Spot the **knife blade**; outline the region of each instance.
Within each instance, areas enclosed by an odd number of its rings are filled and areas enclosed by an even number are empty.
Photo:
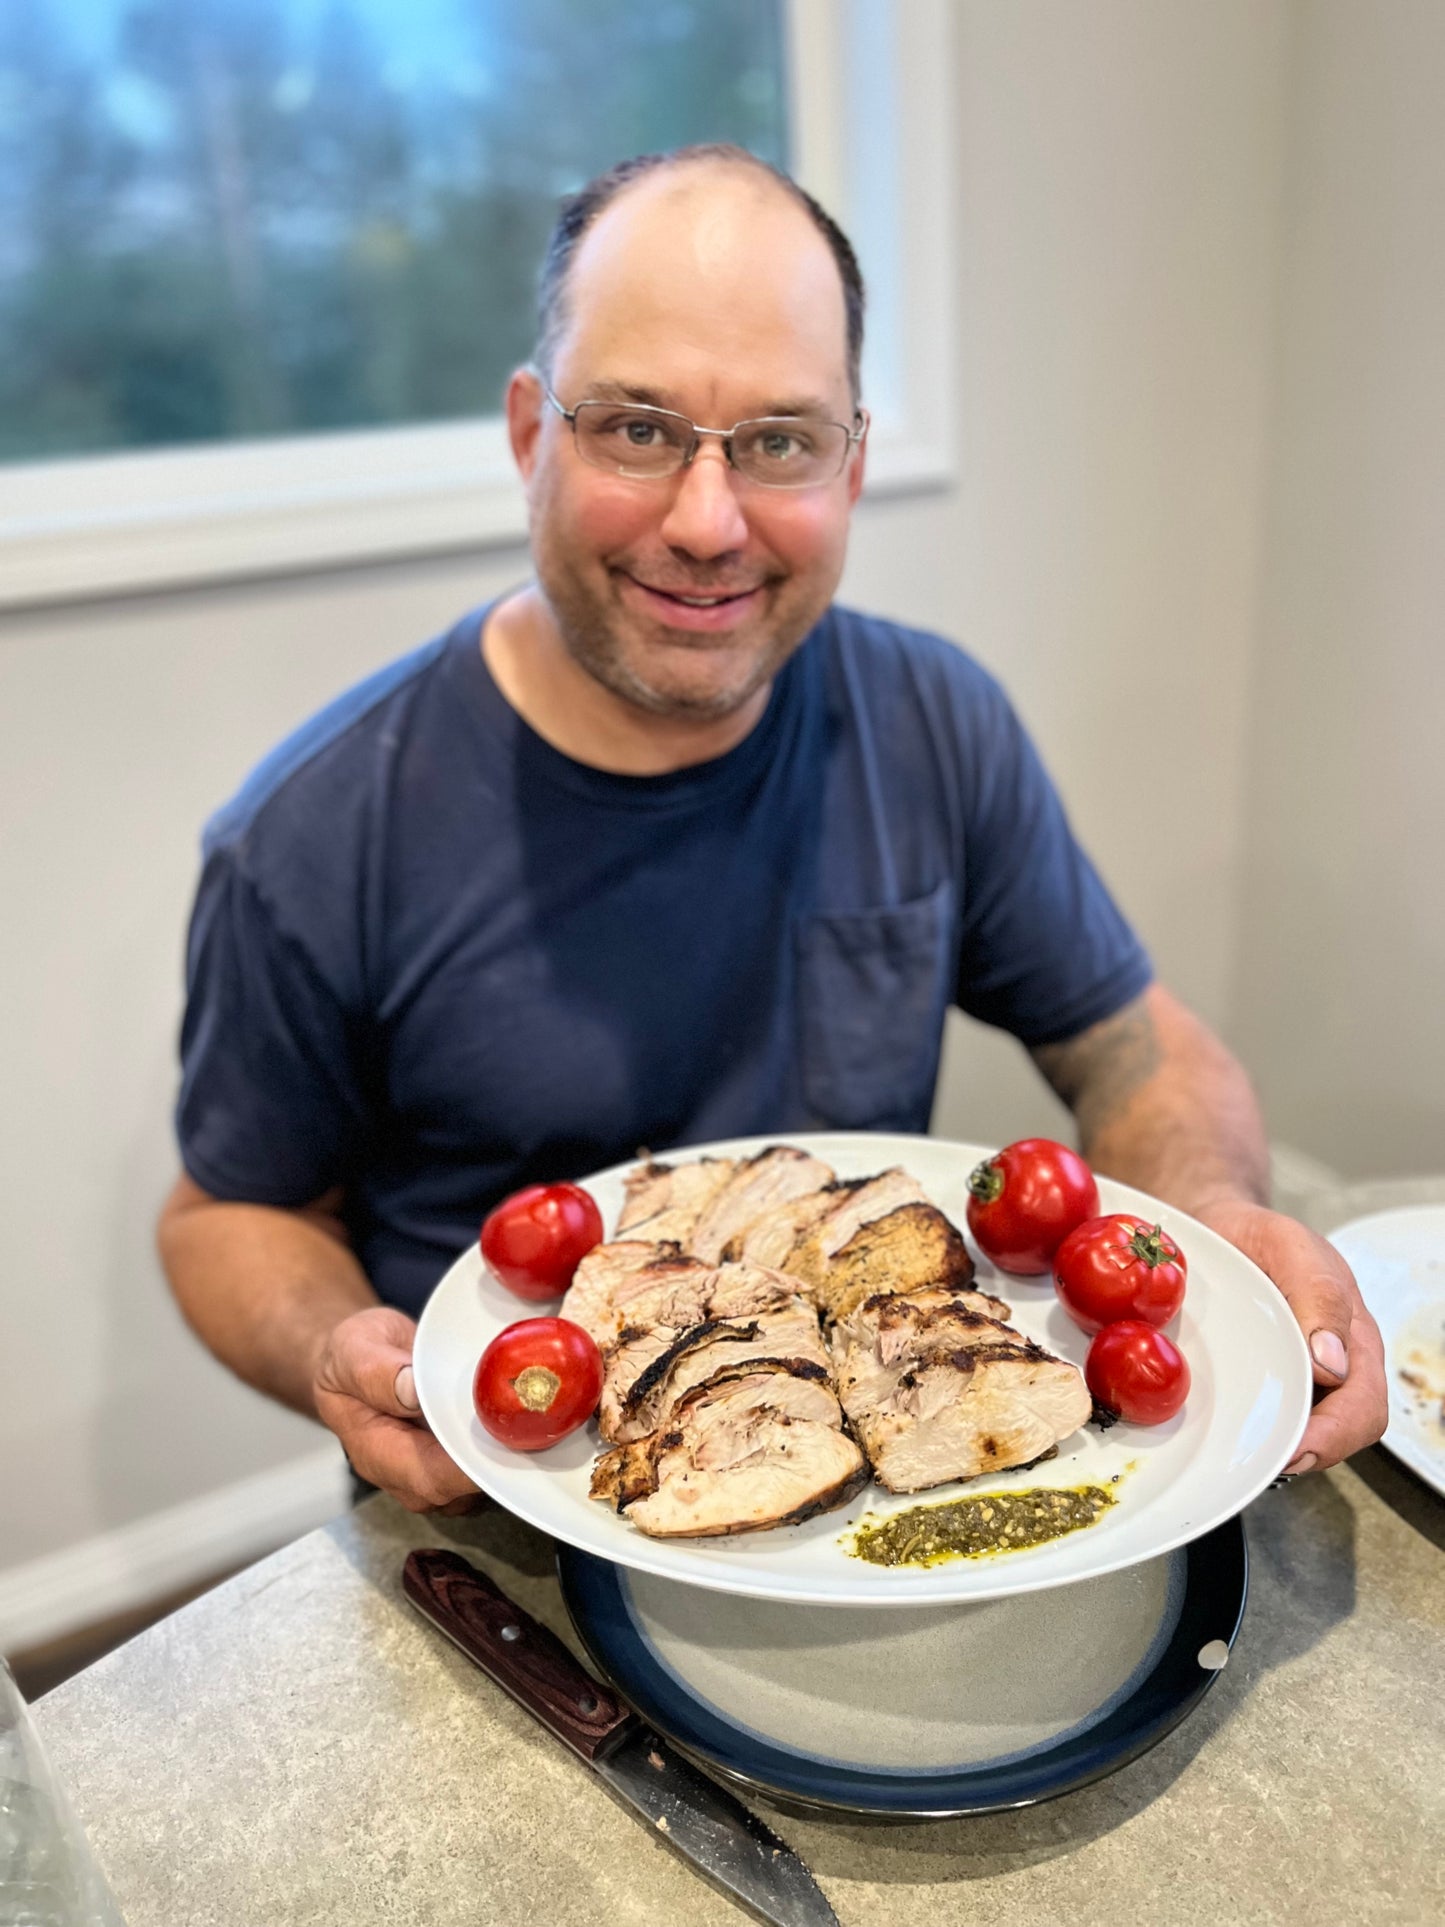
[[[840,1927],[837,1917],[802,1860],[742,1803],[685,1760],[616,1695],[585,1670],[559,1638],[524,1612],[486,1575],[453,1551],[414,1550],[403,1563],[402,1586],[411,1603],[469,1658],[587,1764],[612,1795],[651,1825],[652,1832],[730,1899],[770,1927]]]

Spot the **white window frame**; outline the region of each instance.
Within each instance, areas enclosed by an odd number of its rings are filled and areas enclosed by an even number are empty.
[[[0,466],[0,608],[68,601],[392,558],[469,551],[525,538],[524,504],[499,418]],[[867,493],[876,496],[947,485],[953,474],[953,282],[951,43],[948,0],[786,0],[793,171],[850,232],[870,286],[863,389],[873,413]]]

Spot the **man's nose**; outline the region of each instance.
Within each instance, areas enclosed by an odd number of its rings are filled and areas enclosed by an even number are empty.
[[[749,527],[739,502],[735,475],[721,446],[704,441],[690,465],[680,472],[660,531],[666,543],[699,559],[712,559],[745,546]]]

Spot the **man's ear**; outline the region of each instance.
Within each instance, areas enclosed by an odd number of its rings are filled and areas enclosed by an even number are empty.
[[[535,467],[545,399],[541,379],[529,366],[514,371],[508,383],[505,401],[505,409],[510,447],[524,483],[529,482]]]
[[[856,504],[861,494],[865,478],[868,432],[871,425],[871,417],[863,410],[864,418],[863,434],[851,455],[848,479],[848,499],[850,508]]]

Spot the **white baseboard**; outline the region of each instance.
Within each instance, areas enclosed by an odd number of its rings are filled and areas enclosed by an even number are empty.
[[[16,1653],[174,1592],[219,1571],[257,1559],[348,1509],[351,1493],[349,1472],[339,1449],[327,1447],[10,1570],[0,1570],[0,1652]]]

